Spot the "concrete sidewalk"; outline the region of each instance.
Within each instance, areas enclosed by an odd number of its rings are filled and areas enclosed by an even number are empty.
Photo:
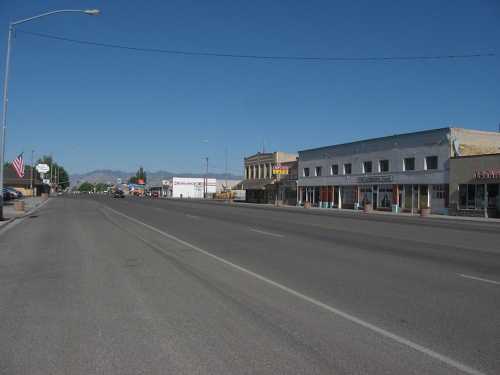
[[[19,200],[15,200],[4,202],[3,212],[5,220],[0,221],[0,228],[6,225],[16,218],[21,217],[25,215],[34,209],[41,204],[45,200],[41,197],[26,197],[21,199],[25,204],[25,211],[16,211],[14,203]]]

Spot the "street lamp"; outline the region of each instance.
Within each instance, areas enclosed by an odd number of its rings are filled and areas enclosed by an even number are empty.
[[[5,148],[5,134],[7,122],[8,91],[8,85],[10,65],[11,43],[12,36],[15,26],[30,21],[55,14],[73,12],[81,13],[92,16],[100,15],[100,11],[97,9],[87,9],[83,10],[73,9],[63,9],[61,10],[51,11],[27,18],[12,22],[9,25],[5,69],[3,96],[2,129],[0,135],[0,189],[2,192],[0,195],[0,220],[3,220],[3,184],[4,170]]]

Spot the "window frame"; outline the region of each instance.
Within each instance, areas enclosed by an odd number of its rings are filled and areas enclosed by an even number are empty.
[[[362,170],[363,174],[369,174],[373,173],[373,162],[370,160],[366,161],[363,161],[362,164]],[[366,165],[370,165],[369,166],[370,171],[367,171]]]
[[[343,174],[346,175],[351,175],[352,173],[352,163],[344,163],[343,166]],[[346,169],[347,165],[349,167],[349,171],[348,173]]]
[[[425,166],[425,170],[437,170],[438,168],[438,156],[436,155],[429,155],[431,156],[426,156],[424,160]],[[429,168],[429,166],[428,159],[430,158],[435,158],[435,168]]]
[[[303,170],[303,177],[309,177],[310,175],[310,168],[308,167],[304,167]],[[306,172],[307,170],[307,174]]]
[[[337,164],[332,164],[330,170],[330,174],[333,176],[339,175],[339,165]],[[335,166],[335,171],[334,169]]]
[[[378,168],[379,173],[390,172],[390,163],[389,159],[380,159],[378,165],[379,163]],[[387,168],[386,170],[382,170],[382,163],[385,162],[387,163]]]
[[[411,171],[415,171],[415,157],[405,157],[403,160],[403,170],[404,172]],[[413,165],[412,168],[413,169],[408,169],[407,166],[407,160],[412,160]]]
[[[321,177],[322,175],[322,166],[316,166],[314,170],[315,174],[315,177]]]

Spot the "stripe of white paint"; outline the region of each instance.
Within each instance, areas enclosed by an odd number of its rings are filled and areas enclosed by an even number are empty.
[[[480,281],[493,284],[500,285],[500,282],[498,281],[487,279],[477,277],[469,275],[463,274],[457,274],[461,277],[478,281]]]
[[[251,231],[262,234],[276,237],[280,237],[280,238],[284,237],[283,235],[269,232],[264,231],[252,228],[249,230]]]
[[[464,373],[472,375],[485,375],[484,373],[448,357],[407,339],[352,315],[299,292],[274,281],[222,258],[211,253],[172,235],[134,218],[117,211],[107,205],[106,208],[119,215],[130,220],[166,237],[216,260],[231,267],[277,288],[323,309],[328,311],[349,321],[379,334],[396,342],[444,363]]]

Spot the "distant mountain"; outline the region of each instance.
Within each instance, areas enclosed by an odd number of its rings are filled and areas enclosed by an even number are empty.
[[[127,182],[129,178],[135,174],[135,172],[128,172],[116,170],[110,170],[105,169],[101,170],[96,170],[81,174],[70,174],[70,182],[72,186],[80,184],[82,182],[86,181],[94,183],[100,182],[105,183],[116,183],[119,178],[123,182]],[[178,177],[204,177],[200,173],[175,173],[167,171],[160,171],[152,172],[146,171],[148,185],[160,185],[162,180],[166,180],[172,178],[173,176]],[[209,173],[207,177],[222,180],[226,179],[226,175],[218,173]],[[241,180],[243,176],[238,176],[231,174],[227,174],[227,180]]]

